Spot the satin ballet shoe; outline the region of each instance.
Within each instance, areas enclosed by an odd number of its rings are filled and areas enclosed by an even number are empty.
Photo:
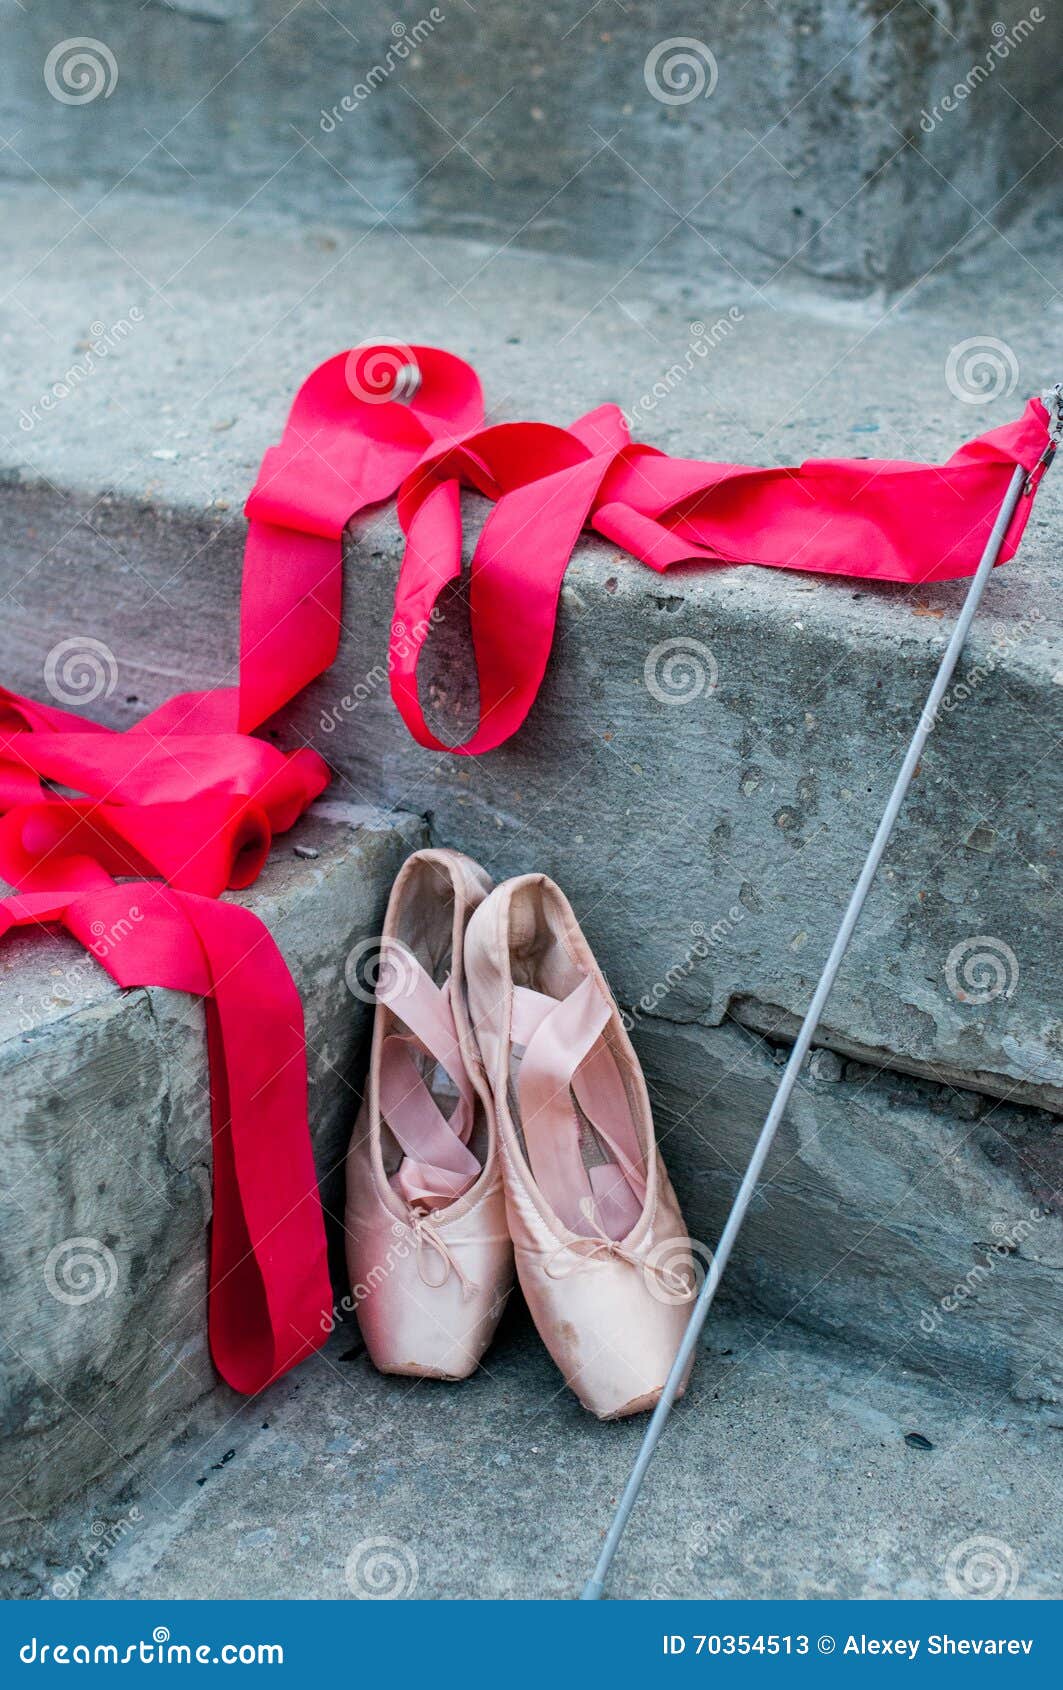
[[[367,1086],[348,1152],[346,1228],[351,1294],[370,1357],[377,1368],[391,1374],[458,1379],[474,1371],[490,1341],[512,1283],[513,1270],[491,1099],[469,1023],[463,983],[463,943],[469,917],[492,885],[479,865],[453,850],[425,849],[408,857],[394,882],[381,935],[372,1048]]]
[[[482,902],[469,923],[465,944],[465,973],[470,1015],[494,1101],[507,1212],[519,1282],[545,1346],[583,1405],[601,1419],[615,1419],[652,1408],[658,1399],[681,1340],[696,1287],[689,1237],[655,1141],[651,1110],[642,1072],[612,996],[566,897],[548,877],[536,873],[507,881]]]

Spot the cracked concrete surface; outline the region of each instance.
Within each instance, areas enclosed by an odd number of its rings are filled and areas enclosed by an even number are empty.
[[[460,1386],[386,1378],[373,1372],[352,1332],[339,1332],[324,1351],[252,1403],[220,1391],[196,1410],[184,1434],[113,1484],[51,1519],[3,1579],[11,1593],[90,1598],[352,1598],[365,1594],[374,1552],[394,1596],[572,1598],[587,1576],[640,1435],[640,1423],[597,1424],[569,1396],[522,1311],[513,1309],[479,1373]],[[999,1596],[1046,1597],[1058,1594],[1063,1451],[1060,1434],[991,1391],[975,1398],[945,1375],[931,1383],[913,1377],[896,1358],[870,1367],[847,1351],[734,1314],[715,1315],[688,1394],[676,1410],[615,1568],[610,1594],[618,1598],[913,1597],[972,1596],[986,1540]]]

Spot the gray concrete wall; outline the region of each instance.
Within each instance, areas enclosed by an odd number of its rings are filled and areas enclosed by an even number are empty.
[[[875,625],[886,595],[808,590],[796,575],[696,572],[663,581],[599,544],[586,544],[566,575],[559,635],[541,696],[518,736],[483,759],[445,758],[415,747],[378,676],[398,558],[389,546],[377,564],[358,554],[360,614],[350,627],[338,675],[314,682],[287,717],[354,785],[428,812],[437,834],[480,857],[495,876],[543,868],[566,886],[588,918],[618,996],[646,1016],[714,1026],[729,1018],[780,1037],[792,1035],[808,1001],[940,655],[936,618],[911,612],[890,645]],[[1059,759],[1045,735],[1046,718],[1059,723],[1059,689],[1020,659],[997,661],[986,624],[972,642],[969,661],[987,670],[974,708],[956,710],[936,732],[821,1026],[820,1039],[843,1053],[995,1094],[1059,1108],[1063,1095],[1057,898],[1051,865],[1061,800]],[[436,724],[450,728],[471,714],[466,633],[454,606],[424,673],[423,697],[436,700]],[[646,674],[660,686],[670,640],[684,672],[675,703],[653,695]],[[1002,973],[979,979],[978,955],[998,960]],[[347,710],[351,676],[369,678]]]
[[[210,1107],[203,1008],[184,995],[153,988],[121,992],[66,934],[9,936],[0,957],[0,1085],[5,1099],[2,1128],[5,1175],[0,1203],[0,1294],[5,1312],[0,1390],[0,1479],[10,1516],[45,1514],[95,1477],[119,1467],[156,1435],[172,1436],[190,1404],[219,1385],[206,1348],[207,1230],[211,1209]],[[257,886],[237,900],[256,910],[274,934],[303,996],[307,1024],[310,1120],[325,1208],[334,1233],[342,1215],[342,1166],[367,1050],[370,1009],[344,987],[344,961],[352,944],[379,931],[390,882],[406,854],[424,840],[424,826],[411,817],[381,820],[325,801],[277,844]],[[294,856],[295,841],[319,853],[313,860]]]
[[[796,0],[712,9],[659,0],[587,8],[581,0],[541,6],[388,0],[320,7],[307,0],[180,0],[133,7],[116,0],[47,0],[29,10],[7,0],[0,74],[0,171],[25,178],[36,171],[65,192],[82,180],[93,184],[87,205],[116,185],[211,199],[232,213],[245,206],[362,226],[448,230],[496,246],[510,241],[635,265],[710,273],[719,281],[813,278],[852,285],[900,285],[987,238],[1060,183],[1054,98],[1063,22],[1055,0],[1031,8],[1022,0],[898,0]],[[99,97],[76,104],[90,87],[59,59],[45,83],[47,57],[66,39],[91,37]]]

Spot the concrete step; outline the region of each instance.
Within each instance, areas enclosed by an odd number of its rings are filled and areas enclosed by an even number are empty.
[[[244,498],[301,376],[336,348],[379,332],[451,346],[477,363],[496,415],[566,420],[608,397],[639,414],[636,432],[682,455],[771,462],[864,452],[940,459],[1057,374],[1060,303],[1031,297],[1027,273],[930,278],[901,305],[830,310],[789,295],[757,299],[710,274],[691,283],[423,238],[345,236],[334,227],[220,226],[218,219],[114,195],[86,221],[39,193],[22,194],[0,232],[0,259],[13,285],[2,323],[12,367],[0,581],[6,598],[0,653],[8,683],[41,696],[46,655],[65,637],[97,639],[113,654],[114,684],[85,706],[120,727],[182,687],[233,680]],[[391,510],[379,510],[350,533],[342,657],[272,730],[284,744],[313,744],[336,768],[335,797],[424,815],[435,840],[471,851],[494,876],[544,868],[568,890],[633,1024],[694,1236],[711,1244],[769,1091],[774,1061],[804,1007],[962,593],[961,583],[914,591],[744,568],[687,570],[661,579],[599,542],[579,545],[566,582],[554,655],[542,696],[518,738],[488,758],[457,761],[418,751],[387,698],[385,656],[400,538]],[[1019,558],[996,576],[964,669],[967,693],[934,736],[883,874],[825,1018],[816,1073],[802,1090],[764,1198],[786,1221],[757,1226],[733,1263],[736,1290],[776,1317],[790,1316],[887,1352],[910,1338],[910,1358],[1058,1402],[1060,1371],[1044,1309],[1058,1308],[1060,1148],[1063,1042],[1058,1000],[1059,618],[1061,479],[1046,482]],[[646,660],[676,637],[712,651],[719,685],[679,706],[657,702],[646,689]],[[986,324],[1008,326],[1000,393],[988,404],[945,375],[955,348]],[[449,723],[473,702],[458,605],[441,628],[431,689]],[[77,354],[89,294],[100,321],[129,328],[47,411],[38,400]],[[1004,991],[978,1004],[956,994],[968,942],[1005,959]],[[974,1274],[961,1317],[940,1326],[933,1311]],[[694,325],[723,327],[706,357],[692,353]],[[1008,1262],[984,1287],[986,1249],[997,1240]],[[470,536],[484,507],[468,500]]]
[[[5,1180],[0,1202],[0,1282],[5,1312],[0,1393],[0,1483],[6,1521],[49,1514],[103,1473],[129,1470],[129,1458],[174,1428],[191,1405],[218,1388],[206,1346],[206,1232],[211,1210],[210,1104],[203,1008],[183,994],[155,988],[121,991],[68,935],[44,932],[8,938],[0,952],[0,1082],[5,1100],[2,1133]],[[273,933],[303,995],[306,1013],[312,1135],[326,1211],[337,1228],[342,1224],[342,1163],[366,1055],[369,1009],[344,984],[344,960],[356,941],[378,932],[391,881],[402,859],[425,838],[421,821],[323,799],[276,845],[256,887],[235,900],[256,911]]]
[[[349,228],[444,229],[499,245],[516,243],[607,258],[623,270],[643,263],[756,281],[806,274],[840,285],[902,285],[974,245],[1002,247],[1023,207],[1058,192],[1054,74],[1063,42],[1063,24],[1054,5],[1015,8],[999,23],[997,0],[952,5],[794,0],[701,13],[651,0],[604,7],[563,0],[544,11],[511,2],[485,8],[430,6],[419,0],[364,0],[356,7],[291,5],[290,0],[174,0],[130,9],[118,0],[89,0],[77,28],[91,40],[79,82],[63,0],[0,7],[6,49],[0,56],[0,172],[50,181],[64,194],[87,176],[97,197],[125,181],[183,202],[191,192],[215,204],[219,221],[246,206],[337,218]]]
[[[8,1568],[9,1593],[67,1599],[469,1597],[572,1598],[587,1575],[636,1448],[641,1425],[595,1423],[565,1390],[525,1316],[513,1311],[477,1376],[458,1387],[385,1378],[371,1370],[352,1333],[338,1333],[325,1350],[258,1401],[238,1403],[221,1393],[199,1405],[183,1437],[78,1507],[41,1523],[32,1547]],[[944,1376],[933,1384],[912,1376],[899,1361],[869,1369],[845,1351],[731,1315],[714,1318],[687,1397],[675,1412],[616,1566],[611,1595],[622,1598],[1054,1596],[1058,1593],[1063,1442],[992,1393],[973,1398]]]

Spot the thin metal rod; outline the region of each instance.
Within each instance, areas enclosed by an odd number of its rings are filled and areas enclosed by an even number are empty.
[[[606,1537],[593,1574],[581,1592],[581,1600],[600,1599],[606,1577],[707,1316],[821,1016],[947,688],[1026,481],[1027,471],[1020,466],[1015,470],[979,563],[857,882],[729,1214],[710,1267],[693,1308],[672,1368],[650,1421],[632,1471]]]

